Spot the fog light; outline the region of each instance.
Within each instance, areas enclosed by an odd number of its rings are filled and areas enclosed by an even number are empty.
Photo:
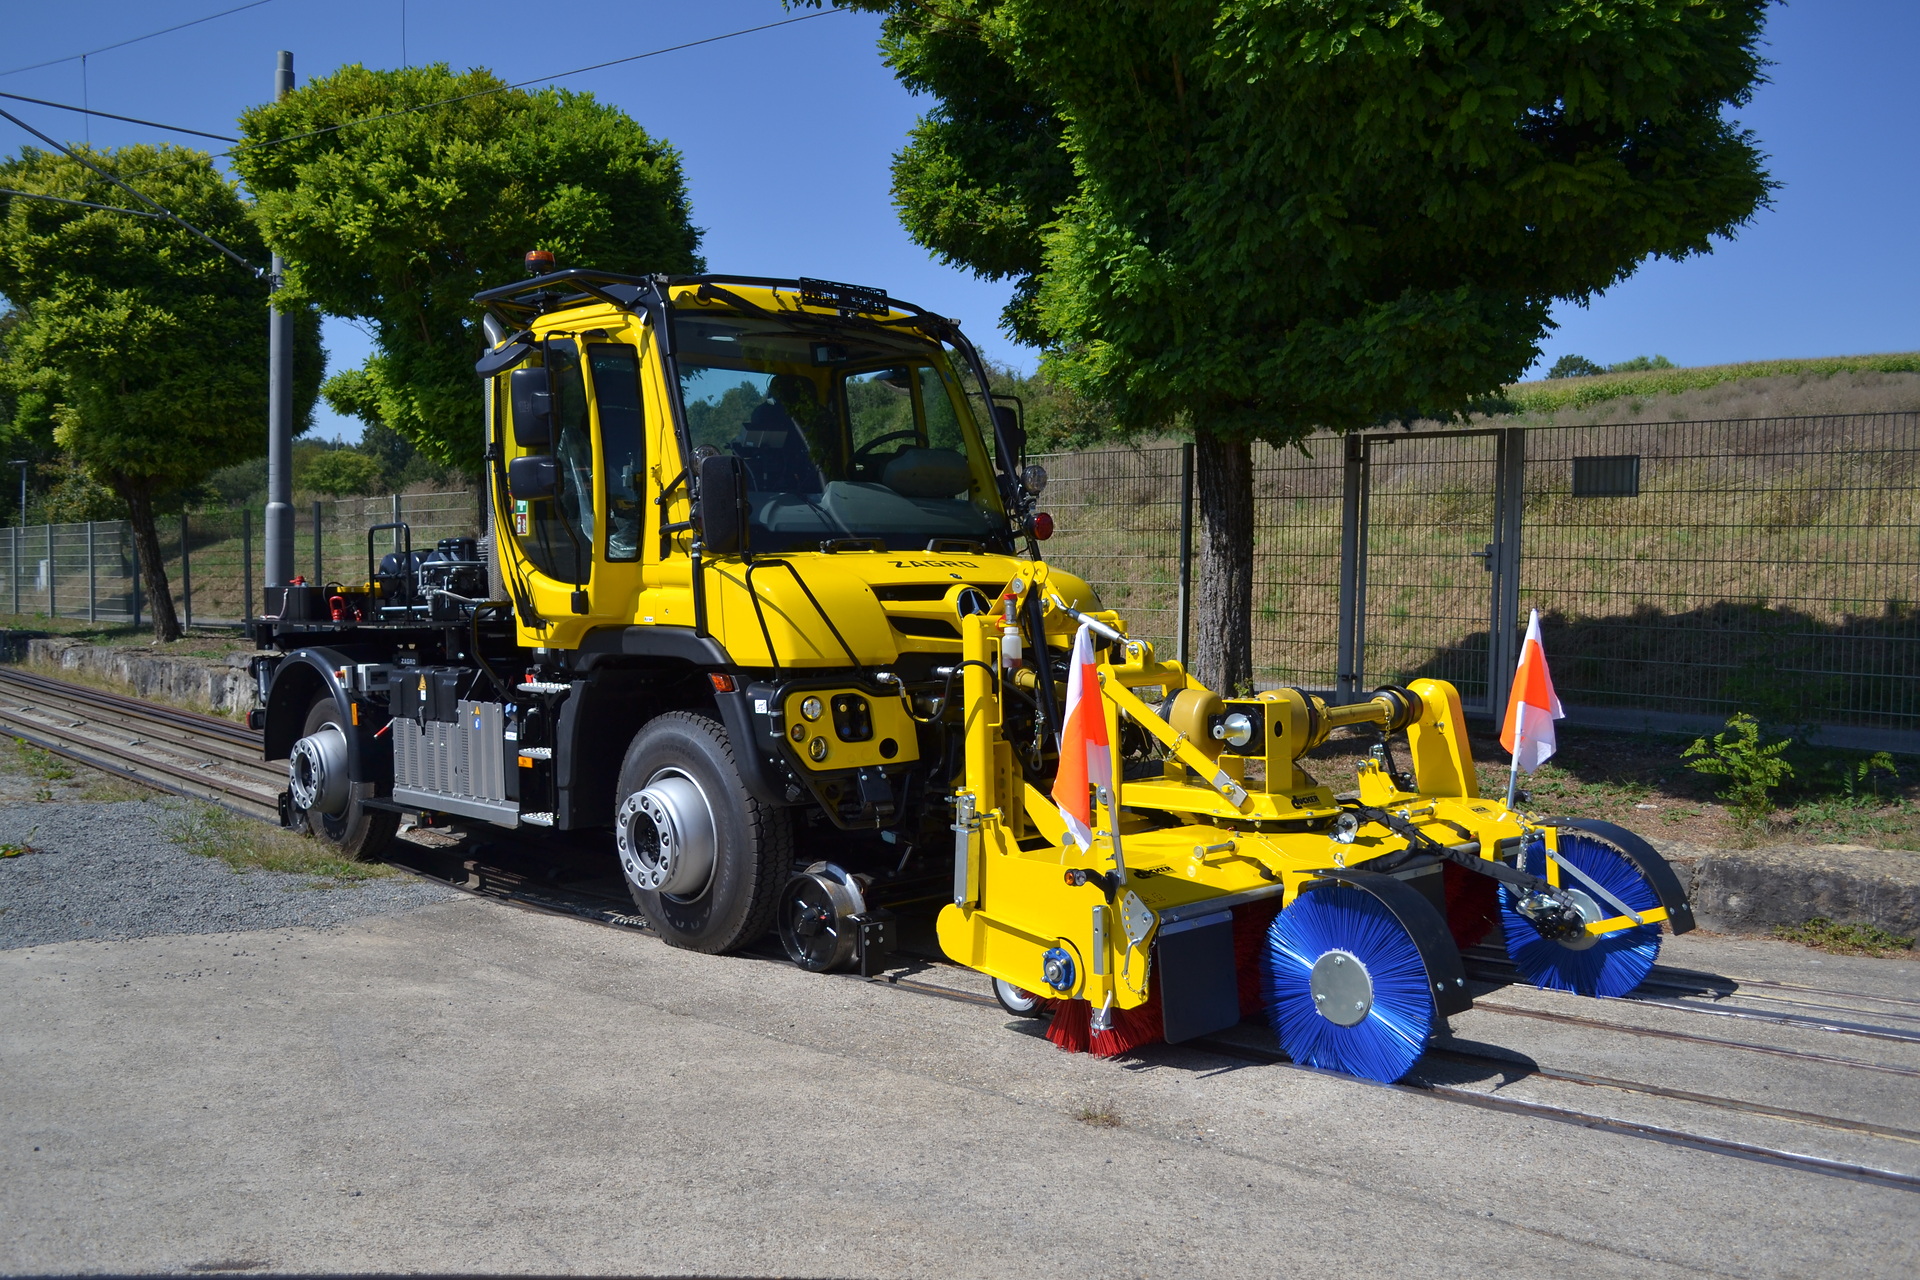
[[[826,740],[822,737],[816,737],[808,744],[808,753],[812,760],[816,762],[824,761],[828,753],[828,746]]]

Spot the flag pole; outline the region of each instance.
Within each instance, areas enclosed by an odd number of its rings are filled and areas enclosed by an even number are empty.
[[[1510,777],[1505,799],[1505,809],[1510,813],[1513,809],[1517,792],[1518,769],[1517,751],[1513,757],[1510,767]]]

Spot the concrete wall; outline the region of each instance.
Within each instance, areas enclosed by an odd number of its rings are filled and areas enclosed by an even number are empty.
[[[245,666],[249,654],[238,653],[219,659],[163,655],[139,649],[90,644],[63,638],[7,636],[7,659],[55,673],[64,672],[111,682],[137,696],[220,713],[241,715],[258,704],[254,683]]]

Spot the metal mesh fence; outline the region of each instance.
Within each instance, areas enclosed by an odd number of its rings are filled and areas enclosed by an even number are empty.
[[[1720,718],[1742,709],[1779,721],[1920,732],[1920,413],[1537,428],[1526,431],[1518,590],[1520,619],[1539,609],[1560,696],[1567,705]],[[1485,553],[1494,538],[1496,446],[1492,435],[1426,436],[1371,434],[1360,522],[1364,546],[1361,684],[1433,675],[1455,682],[1470,703],[1485,700],[1495,592]],[[1255,447],[1253,651],[1257,683],[1333,688],[1338,664],[1343,473],[1341,441],[1316,435],[1302,451]],[[1180,449],[1097,450],[1042,458],[1052,477],[1045,504],[1059,525],[1048,558],[1083,576],[1147,638],[1170,648],[1178,628]]]
[[[133,536],[127,521],[13,527],[0,532],[0,608],[13,614],[124,623],[148,616],[143,584],[135,583]],[[237,625],[260,606],[264,580],[263,511],[255,506],[160,516],[157,529],[170,592],[181,620],[198,625]],[[352,582],[365,580],[369,525],[406,521],[414,548],[431,550],[440,538],[476,535],[479,515],[477,500],[470,491],[342,499],[314,504],[295,513],[294,571],[310,580]],[[402,534],[392,530],[375,536],[375,557],[399,548]]]

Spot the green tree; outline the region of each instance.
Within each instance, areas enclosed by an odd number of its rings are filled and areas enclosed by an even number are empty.
[[[1181,427],[1195,436],[1201,518],[1196,668],[1215,687],[1236,688],[1251,679],[1252,442],[1295,443],[1317,427],[1346,431],[1413,416],[1456,416],[1484,402],[1534,361],[1555,301],[1582,301],[1629,275],[1645,257],[1702,254],[1764,204],[1770,187],[1751,137],[1723,115],[1747,99],[1763,65],[1756,49],[1767,0],[1034,0],[838,0],[886,14],[882,51],[904,82],[939,99],[896,160],[895,193],[911,235],[950,260],[1016,283],[1012,331],[1045,344],[1044,372],[1126,433]]]
[[[263,282],[185,229],[160,219],[0,194],[0,290],[16,309],[0,370],[15,406],[7,429],[17,441],[52,440],[72,463],[124,502],[159,640],[180,636],[156,528],[157,508],[232,461],[264,449],[267,412],[267,290]],[[267,258],[243,200],[205,154],[178,147],[136,147],[81,154],[253,262]],[[0,165],[0,187],[123,207],[133,203],[126,193],[63,155],[28,148]],[[323,360],[316,314],[296,306],[294,369],[296,421],[304,427],[316,397]]]
[[[1568,354],[1558,358],[1545,377],[1552,379],[1593,376],[1607,372],[1605,368],[1586,358],[1576,354]]]
[[[305,490],[336,497],[365,495],[374,492],[382,480],[381,470],[377,459],[350,447],[345,447],[318,453],[310,459],[297,479],[297,486]]]
[[[472,293],[519,278],[529,249],[551,249],[558,263],[635,273],[692,271],[701,266],[677,153],[618,110],[581,93],[512,90],[485,69],[456,74],[441,64],[390,71],[349,66],[243,115],[240,126],[249,144],[236,151],[234,165],[256,197],[266,242],[288,259],[287,296],[371,325],[379,350],[359,372],[378,419],[436,461],[479,475],[483,435],[472,362],[484,346]]]

